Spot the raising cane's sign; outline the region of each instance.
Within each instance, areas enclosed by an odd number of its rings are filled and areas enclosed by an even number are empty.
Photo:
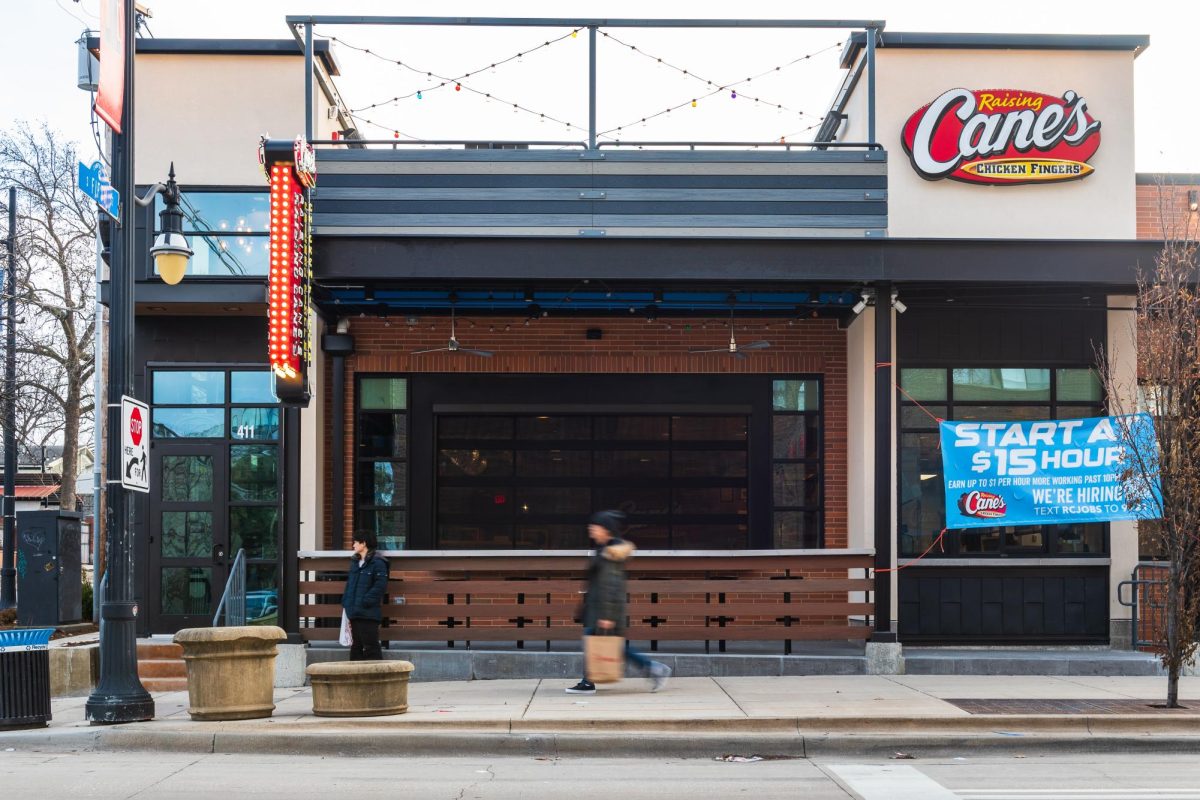
[[[978,184],[1007,185],[1081,180],[1095,170],[1087,163],[1099,148],[1101,123],[1088,114],[1086,99],[1069,89],[1060,97],[1033,91],[1009,89],[974,90],[957,88],[948,90],[910,116],[902,130],[902,144],[917,174],[929,181],[949,179]]]
[[[270,187],[270,270],[268,284],[268,357],[275,376],[275,394],[285,404],[307,405],[309,397],[307,370],[311,355],[309,319],[312,256],[311,247],[311,207],[307,191],[315,185],[316,172],[315,157],[311,146],[300,136],[295,141],[265,140],[260,143],[259,157]]]

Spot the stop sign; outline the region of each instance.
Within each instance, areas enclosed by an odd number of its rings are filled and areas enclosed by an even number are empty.
[[[129,424],[129,431],[132,442],[135,446],[140,446],[143,434],[143,420],[140,408],[134,407],[131,412]]]

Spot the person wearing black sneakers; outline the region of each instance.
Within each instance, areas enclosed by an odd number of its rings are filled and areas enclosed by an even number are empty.
[[[619,537],[625,514],[614,510],[596,512],[589,518],[588,535],[597,547],[589,562],[586,578],[587,586],[582,612],[583,636],[589,636],[599,630],[623,636],[625,632],[624,622],[626,615],[626,563],[636,549],[633,543]],[[664,664],[653,661],[631,647],[627,639],[625,648],[626,658],[647,672],[652,682],[651,691],[656,692],[663,688],[671,674],[671,669]],[[565,691],[572,694],[593,694],[596,690],[595,685],[587,678],[585,658],[585,674],[580,682]]]
[[[364,531],[353,534],[353,552],[347,574],[347,581],[342,603],[349,622],[353,642],[350,653],[350,660],[382,660],[382,651],[379,636],[382,614],[382,602],[386,592],[389,572],[388,562],[376,553],[377,537],[373,531]]]

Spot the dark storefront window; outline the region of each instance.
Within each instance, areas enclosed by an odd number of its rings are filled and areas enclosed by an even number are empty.
[[[777,380],[773,382],[772,403],[773,543],[776,548],[820,548],[822,544],[823,522],[821,517],[822,499],[822,461],[820,384],[816,379],[802,380]]]
[[[184,233],[194,254],[188,262],[187,277],[224,277],[265,276],[268,269],[269,232],[268,195],[265,191],[211,191],[189,190],[182,193],[182,204],[184,212]],[[160,196],[155,203],[154,220],[157,234],[162,201]]]
[[[406,379],[387,377],[363,377],[358,380],[355,467],[355,529],[375,531],[381,549],[388,550],[404,549],[407,543],[408,471],[408,387]]]
[[[626,512],[629,536],[643,548],[745,548],[748,544],[748,418],[745,414],[723,415],[646,414],[444,415],[436,417],[437,456],[436,477],[437,547],[449,549],[486,548],[550,549],[587,547],[584,518],[598,508],[616,508]]]
[[[899,396],[899,555],[918,556],[929,548],[945,524],[945,495],[936,418],[956,420],[1029,420],[1089,417],[1103,415],[1103,393],[1096,373],[1088,368],[938,368],[901,368],[900,378],[903,391]],[[956,531],[944,538],[945,552],[935,551],[928,556],[1069,555],[1092,556],[1108,554],[1108,525],[1101,523],[1067,525],[1004,527]]]

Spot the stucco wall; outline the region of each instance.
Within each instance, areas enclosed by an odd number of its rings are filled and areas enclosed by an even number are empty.
[[[173,160],[181,185],[266,186],[256,157],[260,135],[289,139],[304,133],[304,59],[301,55],[139,54],[137,58],[136,97],[136,176],[140,184],[164,179],[169,165]],[[319,89],[313,88],[317,101],[315,138],[328,138],[336,123],[327,119],[325,111],[328,105]]]
[[[984,51],[901,48],[877,50],[876,137],[889,153],[889,237],[914,237],[1057,239],[1130,239],[1135,237],[1135,192],[1132,52],[1092,51]],[[1101,123],[1101,143],[1090,163],[1096,171],[1082,180],[1013,186],[985,186],[949,180],[927,181],[914,172],[900,140],[905,120],[945,91],[957,87],[972,89],[1027,89],[1061,97],[1070,88],[1086,99],[1089,113]],[[866,80],[863,76],[847,109],[850,116],[842,141],[864,141],[866,136]]]

